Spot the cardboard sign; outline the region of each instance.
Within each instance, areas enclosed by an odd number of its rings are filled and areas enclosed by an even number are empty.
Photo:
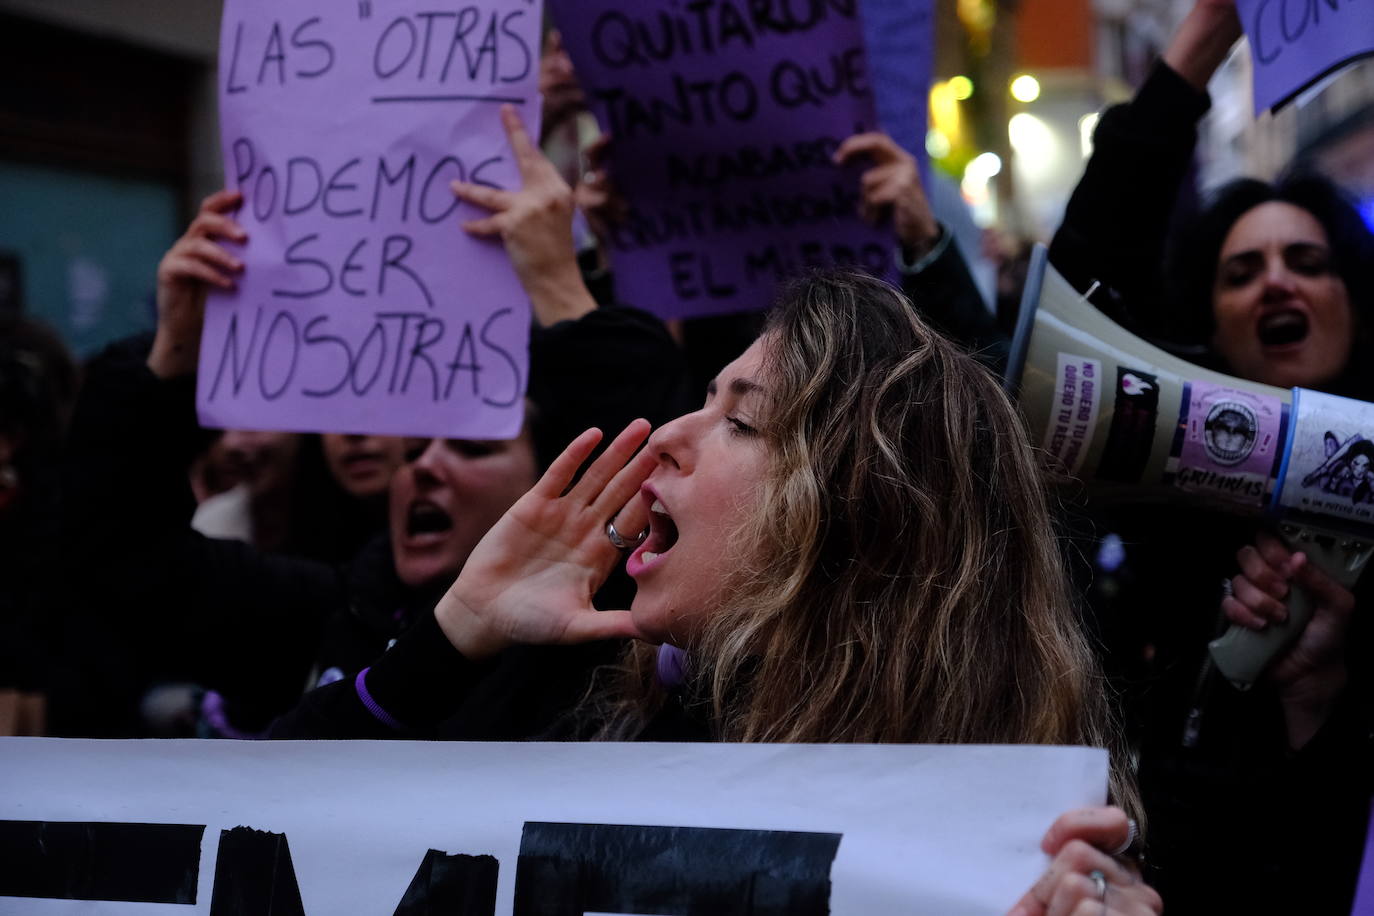
[[[778,5],[728,2],[687,6],[672,0],[553,0],[551,6],[582,86],[603,129],[612,135],[612,178],[629,203],[628,217],[610,230],[617,294],[629,303],[671,318],[765,308],[779,282],[810,267],[849,263],[880,275],[892,271],[892,230],[871,228],[858,217],[860,167],[838,169],[830,158],[845,137],[878,126],[857,0]]]
[[[486,214],[455,199],[448,184],[455,179],[499,187],[519,187],[519,177],[498,118],[499,104],[515,104],[527,126],[537,127],[540,6],[531,0],[336,2],[332,0],[226,0],[222,25],[219,87],[226,184],[245,194],[238,218],[250,240],[236,251],[246,265],[235,294],[214,294],[207,306],[197,396],[201,421],[208,426],[433,436],[512,438],[521,426],[528,359],[529,305],[499,243],[467,238],[459,224]]]
[[[918,159],[923,168],[923,181],[928,173],[925,147],[932,62],[934,58],[934,0],[860,0],[860,8],[879,121],[883,129],[900,145]]]
[[[1295,426],[1277,501],[1283,510],[1320,514],[1360,525],[1374,523],[1374,405],[1306,389],[1295,389]]]
[[[1049,864],[1038,843],[1053,819],[1066,810],[1104,800],[1107,759],[1100,749],[1046,747],[372,742],[87,741],[0,738],[0,914],[115,914],[161,910],[148,904],[181,904],[185,913],[364,914],[466,914],[711,913],[720,916],[868,916],[879,913],[1004,914]]]
[[[1254,106],[1256,113],[1283,104],[1308,85],[1333,70],[1359,57],[1374,53],[1374,13],[1362,0],[1237,0],[1237,8],[1250,45],[1253,66]]]

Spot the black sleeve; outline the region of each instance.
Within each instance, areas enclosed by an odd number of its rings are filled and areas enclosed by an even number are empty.
[[[425,613],[396,643],[368,668],[332,684],[310,691],[291,711],[275,720],[267,735],[275,739],[386,738],[433,738],[440,723],[453,714],[476,684],[492,669],[493,665],[472,663],[454,648],[442,632],[433,613]]]
[[[1210,106],[1210,99],[1160,61],[1129,104],[1116,106],[1104,112],[1093,136],[1094,148],[1083,175],[1068,202],[1063,222],[1050,243],[1050,261],[1077,289],[1086,290],[1095,280],[1107,288],[1108,296],[1094,299],[1115,320],[1147,330],[1158,325],[1153,309],[1162,299],[1161,266],[1175,202],[1190,167],[1197,136],[1197,122]]]
[[[962,345],[999,376],[1005,371],[1011,342],[984,303],[961,252],[946,227],[931,254],[915,265],[901,265],[902,289],[918,310],[936,329]]]
[[[71,577],[78,580],[84,611],[70,622],[91,657],[114,651],[124,654],[125,680],[137,683],[152,678],[187,678],[220,690],[264,722],[299,697],[326,615],[343,604],[337,572],[324,564],[263,554],[242,543],[206,538],[189,527],[194,505],[187,477],[188,462],[204,440],[194,413],[194,379],[159,380],[144,364],[145,350],[127,347],[110,350],[92,363],[75,412],[65,468],[64,536]]]

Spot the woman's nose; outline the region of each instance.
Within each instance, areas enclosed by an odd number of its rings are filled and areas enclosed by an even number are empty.
[[[647,446],[658,459],[660,464],[679,470],[689,470],[688,456],[690,452],[691,431],[696,414],[689,414],[678,418],[658,428],[651,436]]]
[[[1295,292],[1295,276],[1284,262],[1280,258],[1267,263],[1265,271],[1265,286],[1264,293],[1266,297],[1285,297]]]
[[[422,452],[411,462],[411,466],[417,474],[425,475],[431,478],[435,477],[435,468],[442,456],[442,451],[446,447],[443,439],[437,438],[430,440],[425,446]]]

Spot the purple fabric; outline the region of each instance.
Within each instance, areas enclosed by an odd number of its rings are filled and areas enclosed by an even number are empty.
[[[360,701],[368,711],[375,718],[384,725],[393,730],[404,731],[405,727],[393,717],[373,699],[367,690],[365,679],[370,667],[359,672],[355,679],[355,689]]]
[[[666,688],[677,688],[685,681],[688,667],[688,656],[685,651],[675,646],[665,643],[659,647],[657,658],[656,673],[658,681]]]
[[[263,738],[265,733],[258,733],[241,730],[235,727],[229,719],[223,696],[211,689],[204,694],[201,704],[201,712],[204,719],[220,736],[232,739],[255,740]]]
[[[1372,804],[1369,828],[1362,864],[1357,885],[1355,900],[1351,916],[1374,916],[1374,804]]]

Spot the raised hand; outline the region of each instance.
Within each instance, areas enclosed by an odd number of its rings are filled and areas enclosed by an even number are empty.
[[[594,300],[586,289],[576,258],[572,231],[573,193],[566,182],[530,138],[512,105],[503,105],[499,114],[521,177],[522,187],[515,191],[456,181],[451,184],[453,193],[463,201],[492,211],[491,215],[463,223],[463,230],[478,238],[501,238],[516,274],[531,300],[537,318],[543,326],[574,318],[597,308]]]
[[[868,132],[854,135],[846,139],[836,150],[832,160],[841,165],[865,155],[873,165],[861,175],[861,216],[875,226],[889,219],[908,259],[912,261],[927,252],[938,239],[941,231],[931,209],[923,188],[915,159],[883,132]]]
[[[195,372],[203,323],[205,302],[210,286],[231,291],[235,286],[234,277],[243,270],[242,262],[218,243],[221,238],[240,243],[247,242],[247,234],[229,214],[243,202],[239,191],[221,190],[205,198],[194,221],[161,259],[157,274],[158,329],[147,365],[155,374],[164,378]]]
[[[598,429],[584,432],[552,463],[535,487],[523,496],[481,540],[435,611],[437,620],[452,644],[471,660],[483,659],[515,644],[570,644],[600,639],[640,637],[628,611],[596,611],[591,598],[621,556],[606,535],[607,524],[637,494],[657,461],[648,449],[635,454],[651,429],[647,421],[636,419],[572,485],[575,475],[602,438]],[[645,521],[643,509],[628,508],[617,520],[619,529],[638,531]]]
[[[603,133],[583,150],[585,168],[573,192],[575,205],[586,217],[589,225],[605,251],[609,248],[608,239],[611,227],[622,223],[628,215],[628,203],[613,182],[607,167],[610,156],[611,135]]]

